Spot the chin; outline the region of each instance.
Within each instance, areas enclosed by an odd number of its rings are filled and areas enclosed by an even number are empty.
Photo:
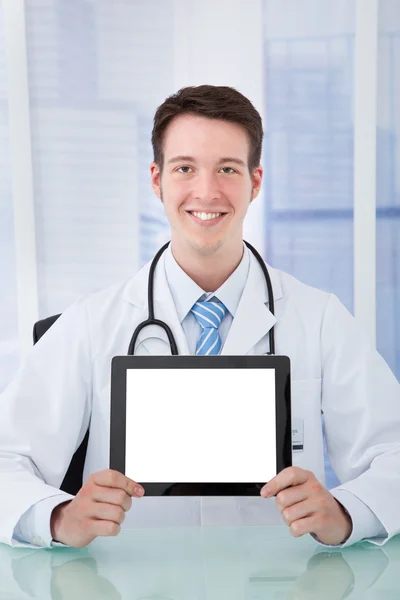
[[[194,250],[199,254],[203,256],[209,256],[215,254],[223,245],[223,241],[219,239],[215,240],[206,240],[202,239],[196,240],[190,239],[189,244],[193,250]]]

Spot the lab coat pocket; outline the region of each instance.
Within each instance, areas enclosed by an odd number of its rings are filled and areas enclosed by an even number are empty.
[[[310,470],[323,482],[324,476],[323,441],[322,437],[321,408],[322,379],[292,380],[291,385],[292,436],[292,461],[294,465]]]

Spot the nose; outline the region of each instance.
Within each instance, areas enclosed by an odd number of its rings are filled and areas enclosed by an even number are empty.
[[[211,202],[220,199],[221,193],[218,181],[217,175],[213,173],[202,173],[197,176],[193,192],[194,198],[202,202]]]

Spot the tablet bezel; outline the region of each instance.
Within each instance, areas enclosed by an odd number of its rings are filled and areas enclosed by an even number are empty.
[[[276,456],[276,467],[277,473],[292,464],[291,390],[290,392],[290,357],[277,355],[213,356],[130,356],[117,356],[112,359],[111,374],[110,447],[110,468],[125,474],[126,446],[126,374],[128,369],[145,369],[226,368],[266,368],[275,370]],[[209,483],[205,482],[181,483],[149,483],[139,482],[144,487],[146,496],[178,495],[183,496],[259,496],[261,487],[267,482],[237,483]]]

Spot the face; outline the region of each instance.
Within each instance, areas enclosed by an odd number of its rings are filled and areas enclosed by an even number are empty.
[[[221,248],[232,249],[236,243],[242,245],[243,221],[251,201],[259,194],[262,178],[262,168],[258,167],[250,174],[248,166],[249,143],[247,133],[242,126],[220,120],[210,119],[195,115],[182,115],[172,121],[165,132],[163,148],[164,154],[164,163],[162,173],[157,163],[152,163],[151,168],[152,188],[163,202],[166,214],[171,226],[172,245],[182,250],[190,248],[200,254],[209,255],[218,252]]]

